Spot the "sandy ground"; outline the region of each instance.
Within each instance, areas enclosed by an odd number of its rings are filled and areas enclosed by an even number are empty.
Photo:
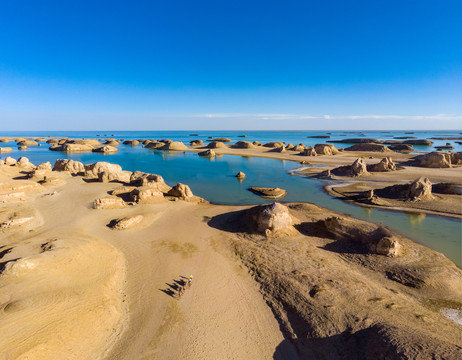
[[[95,359],[99,358],[116,359],[269,359],[278,350],[278,358],[294,359],[294,350],[290,345],[278,346],[285,341],[277,321],[245,267],[227,250],[223,234],[207,225],[207,219],[229,209],[217,206],[197,205],[179,201],[156,205],[143,205],[116,210],[95,210],[89,207],[92,201],[120,184],[84,183],[80,177],[68,178],[66,185],[29,194],[25,202],[0,205],[4,218],[18,216],[32,207],[44,224],[26,232],[13,228],[3,229],[0,238],[0,263],[3,271],[0,276],[0,359]],[[137,229],[119,231],[110,229],[106,226],[113,218],[141,213],[146,217]],[[194,274],[194,282],[181,299],[171,290],[175,282]],[[11,177],[10,167],[8,175],[3,171],[1,181]]]

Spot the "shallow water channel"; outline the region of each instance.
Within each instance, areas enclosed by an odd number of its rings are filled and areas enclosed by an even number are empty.
[[[415,213],[406,213],[377,209],[371,209],[347,203],[328,195],[321,187],[327,183],[290,174],[291,170],[299,167],[299,163],[263,158],[226,155],[210,159],[201,157],[194,153],[185,152],[165,152],[123,145],[119,146],[120,152],[110,155],[93,153],[67,154],[49,151],[46,144],[41,147],[31,147],[25,152],[15,150],[9,155],[13,157],[26,156],[35,164],[46,161],[54,162],[57,158],[69,158],[80,161],[86,164],[98,161],[106,161],[119,164],[125,170],[138,170],[162,175],[169,186],[179,182],[188,184],[194,193],[213,203],[229,205],[245,205],[256,204],[268,201],[257,196],[246,189],[251,186],[278,187],[286,189],[288,193],[283,202],[309,202],[339,212],[351,215],[357,218],[382,224],[420,243],[444,254],[458,266],[462,267],[461,250],[462,224],[460,220]],[[233,175],[242,170],[247,176],[241,183]]]

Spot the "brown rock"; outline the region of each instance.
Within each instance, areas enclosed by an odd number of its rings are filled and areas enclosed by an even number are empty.
[[[256,146],[251,143],[252,142],[246,141],[239,141],[230,147],[234,148],[247,149],[253,148]]]
[[[145,187],[139,187],[134,189],[130,194],[130,198],[132,202],[147,204],[158,203],[166,201],[162,192],[158,189],[154,187],[149,187],[143,186]]]
[[[260,196],[264,197],[275,198],[279,198],[277,199],[284,197],[287,193],[287,191],[283,189],[278,188],[258,187],[250,187],[249,190],[250,191]]]
[[[279,148],[285,146],[284,143],[280,142],[270,142],[263,145],[265,147],[275,148]]]
[[[93,208],[96,209],[118,209],[126,207],[126,203],[119,197],[113,196],[109,196],[107,197],[94,200],[93,204]]]
[[[300,153],[300,155],[307,156],[317,156],[316,150],[312,147],[309,147],[307,148]]]
[[[396,166],[393,161],[391,157],[384,157],[379,163],[370,165],[367,166],[367,170],[373,172],[381,172],[394,171],[396,170]]]
[[[213,149],[209,149],[198,153],[199,156],[212,158],[216,156],[216,154],[214,150]]]
[[[92,151],[95,152],[108,154],[109,153],[114,153],[118,152],[118,149],[116,147],[108,145],[105,145],[98,148],[93,149]]]
[[[412,182],[409,189],[409,198],[414,201],[419,200],[430,200],[434,198],[432,194],[432,185],[429,179],[424,177],[421,177]]]
[[[188,149],[188,147],[182,142],[169,142],[171,143],[167,143],[163,146],[158,148],[160,150],[179,151],[189,150]]]
[[[143,219],[143,215],[137,215],[135,216],[125,217],[121,219],[116,219],[112,221],[111,222],[110,227],[115,230],[127,230],[132,228],[139,224]]]
[[[122,143],[125,145],[137,146],[141,143],[137,140],[127,140]]]
[[[194,196],[189,186],[181,183],[177,183],[167,194],[170,196],[177,197],[184,200],[191,198]]]
[[[345,149],[347,151],[355,151],[374,152],[393,152],[386,146],[381,144],[371,143],[359,143],[361,144],[356,144],[352,146]]]
[[[234,176],[239,179],[244,179],[246,176],[246,174],[241,171],[239,172]]]
[[[12,152],[12,148],[8,147],[0,147],[0,154],[3,153],[8,153]]]
[[[130,185],[155,188],[159,190],[164,193],[166,193],[172,188],[166,184],[162,176],[159,175],[146,173],[138,171],[132,173],[130,180]]]
[[[85,173],[85,169],[84,165],[80,162],[72,160],[66,159],[57,159],[53,167],[53,171],[62,171],[67,172],[74,175],[82,175]]]
[[[364,160],[360,158],[358,158],[351,166],[351,176],[360,176],[365,175],[369,172],[367,170],[367,166]]]
[[[123,171],[120,165],[116,164],[112,164],[107,162],[98,162],[93,164],[85,165],[85,179],[98,179],[99,182],[106,182],[117,181],[127,183],[129,183],[132,173],[128,171]]]
[[[205,147],[210,149],[221,148],[227,148],[227,146],[222,142],[216,141],[214,141],[210,143]]]
[[[8,156],[9,157],[6,157],[4,161],[5,165],[10,166],[16,165],[17,162],[16,159],[13,158]]]
[[[451,168],[451,154],[442,152],[431,152],[426,154],[415,157],[411,164],[416,166],[432,168]]]
[[[20,146],[37,146],[38,144],[38,142],[30,140],[25,140],[18,142],[17,145]]]
[[[199,140],[201,139],[197,140],[194,140],[190,141],[190,145],[193,146],[203,146],[204,144],[203,140]]]
[[[287,231],[291,232],[294,231],[292,218],[287,207],[277,202],[275,205],[262,205],[250,209],[248,214],[257,231],[268,235],[282,231],[286,232]]]
[[[314,148],[317,154],[320,155],[335,155],[339,152],[333,144],[316,144]]]

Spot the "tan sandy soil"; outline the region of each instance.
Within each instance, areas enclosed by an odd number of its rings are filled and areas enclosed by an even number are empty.
[[[39,192],[25,201],[0,205],[2,213],[15,213],[20,208],[33,208],[44,219],[44,224],[26,232],[0,234],[0,295],[0,359],[61,359],[65,358],[86,359],[207,359],[211,358],[258,359],[271,359],[275,350],[284,340],[277,321],[245,268],[228,251],[220,231],[209,226],[206,220],[229,208],[178,201],[154,205],[142,205],[114,210],[91,210],[91,202],[121,184],[86,183],[79,177],[67,177],[67,184],[53,188],[56,194],[44,196]],[[110,229],[107,225],[113,219],[142,214],[144,218],[137,228],[123,231]],[[179,300],[171,285],[190,274],[194,275],[194,285]],[[285,344],[281,358],[294,358],[294,348]],[[14,167],[1,172],[0,180],[10,180]]]

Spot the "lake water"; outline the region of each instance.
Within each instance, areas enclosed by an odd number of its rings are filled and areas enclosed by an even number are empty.
[[[45,143],[40,147],[29,147],[27,151],[19,151],[11,141],[0,145],[13,147],[13,153],[2,155],[15,157],[26,156],[34,163],[49,161],[53,163],[56,159],[69,158],[80,161],[85,164],[102,161],[120,164],[125,170],[139,170],[162,175],[167,183],[171,185],[181,182],[189,185],[195,194],[217,204],[242,205],[258,204],[267,201],[246,190],[251,186],[263,186],[284,188],[289,192],[283,201],[309,202],[362,219],[382,224],[426,246],[443,253],[461,268],[461,254],[462,224],[460,220],[414,213],[408,214],[377,209],[369,209],[347,203],[330,196],[321,188],[326,182],[289,175],[290,171],[300,165],[294,162],[254,157],[246,157],[226,155],[212,159],[203,158],[194,153],[152,151],[138,146],[119,145],[119,153],[108,155],[94,153],[68,154],[50,151]],[[234,141],[242,140],[238,135],[245,134],[249,136],[244,140],[266,142],[279,140],[288,143],[303,143],[307,145],[325,142],[325,139],[313,139],[306,136],[326,134],[323,132],[234,132],[225,131],[217,132],[196,132],[199,136],[189,136],[190,132],[82,132],[76,133],[68,132],[0,133],[0,136],[65,136],[79,138],[111,137],[130,139],[157,139],[166,138],[186,142],[198,138],[205,140],[209,137],[228,137]],[[365,137],[384,139],[396,136],[414,136],[424,138],[448,135],[459,136],[459,132],[432,132],[417,132],[413,135],[396,132],[387,133],[377,132],[363,132]],[[240,183],[233,175],[242,170],[248,176]],[[358,134],[349,133],[347,137],[359,137]],[[422,147],[422,151],[431,151],[431,147]],[[334,132],[338,135],[344,132]]]

